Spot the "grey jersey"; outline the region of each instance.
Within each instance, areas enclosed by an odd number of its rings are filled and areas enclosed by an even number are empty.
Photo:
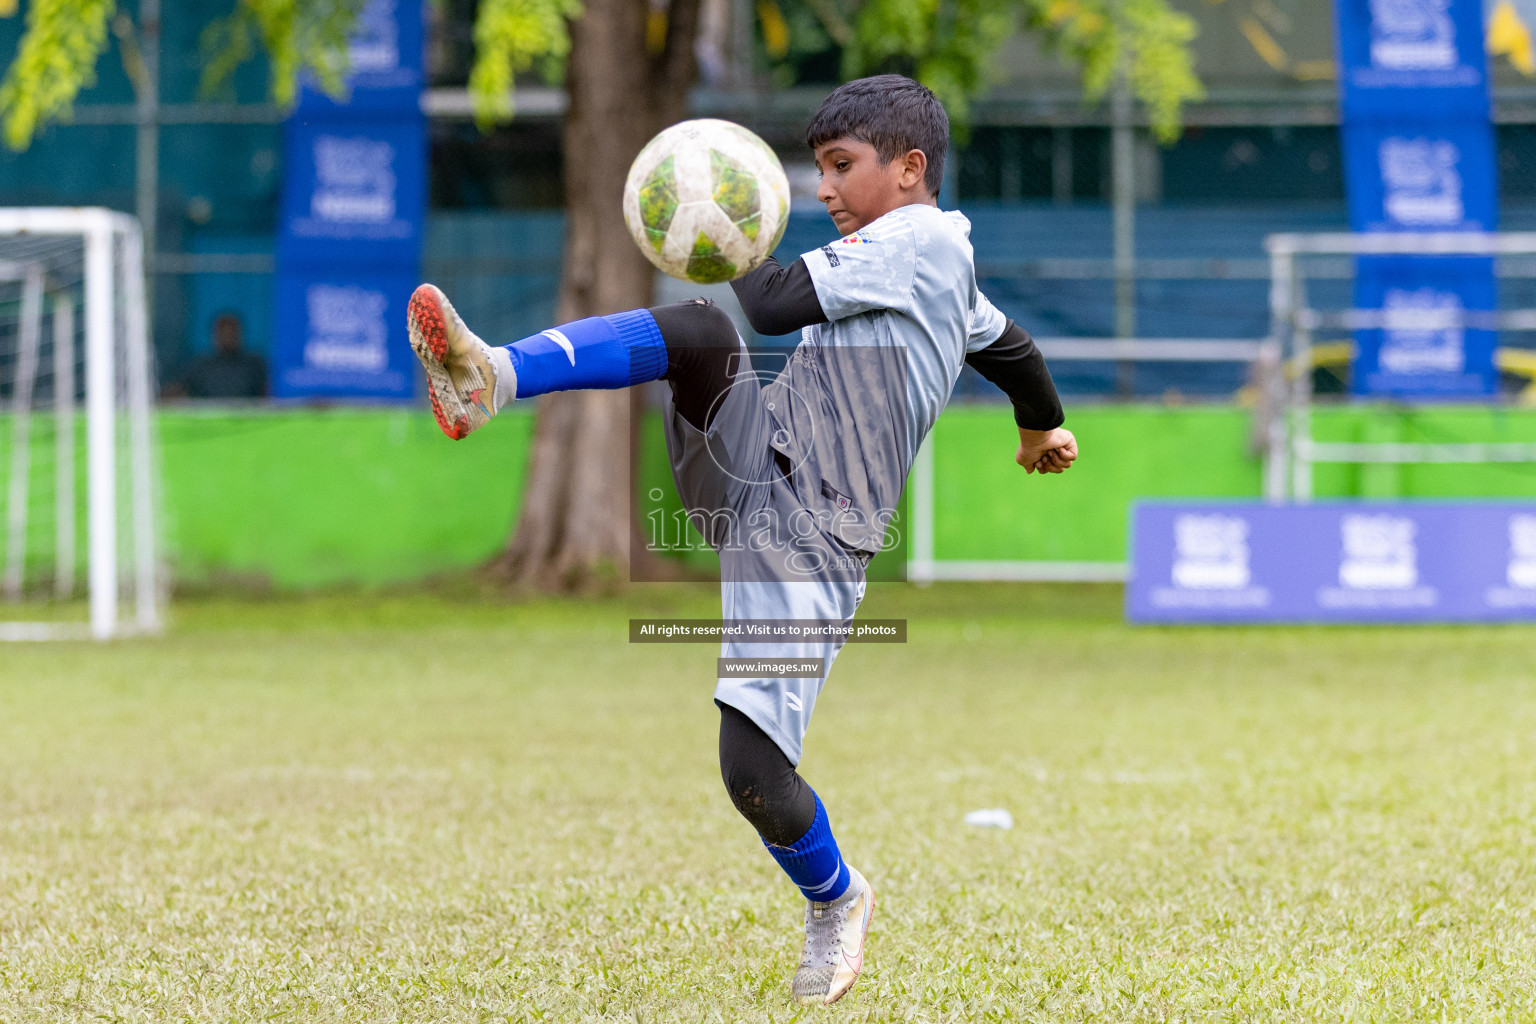
[[[916,452],[951,395],[967,352],[986,347],[1003,334],[1007,320],[977,289],[967,218],[929,205],[911,205],[888,213],[864,228],[803,256],[828,323],[807,327],[786,369],[762,394],[774,431],[771,444],[791,460],[796,494],[841,542],[857,550],[878,551]]]

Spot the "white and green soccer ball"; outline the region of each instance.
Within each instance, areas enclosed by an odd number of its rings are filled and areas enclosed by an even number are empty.
[[[635,159],[626,183],[622,205],[627,225],[639,248],[657,268],[676,278],[702,285],[733,280],[759,266],[776,248],[783,235],[790,205],[788,180],[776,155],[756,134],[736,124],[718,119],[695,119],[671,126],[652,139]]]

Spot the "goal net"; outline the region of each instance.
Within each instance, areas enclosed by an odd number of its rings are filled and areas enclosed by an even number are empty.
[[[158,552],[157,478],[152,439],[152,355],[148,341],[141,235],[135,219],[103,209],[0,208],[0,539],[0,641],[86,637],[102,639],[160,628],[164,588]]]

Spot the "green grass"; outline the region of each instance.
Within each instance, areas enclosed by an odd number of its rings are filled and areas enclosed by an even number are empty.
[[[911,619],[909,644],[849,648],[820,704],[802,768],[826,800],[846,854],[870,876],[879,898],[866,976],[832,1011],[799,1010],[787,1002],[802,905],[725,798],[715,766],[711,646],[624,644],[629,615],[711,613],[710,592],[648,589],[604,603],[456,604],[428,596],[182,605],[169,638],[112,645],[13,646],[0,650],[0,1021],[846,1021],[1536,1019],[1536,687],[1533,628],[1161,630],[1122,626],[1113,588],[873,587],[863,613]],[[1012,832],[966,828],[960,816],[982,806],[1011,810]]]

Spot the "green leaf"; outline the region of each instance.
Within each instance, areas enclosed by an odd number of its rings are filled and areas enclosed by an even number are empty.
[[[239,0],[232,14],[209,25],[202,37],[206,60],[201,86],[205,94],[215,93],[224,87],[236,69],[253,55],[252,36],[259,38],[270,61],[270,91],[273,101],[286,108],[296,100],[300,78],[307,72],[324,92],[339,99],[344,96],[348,65],[348,43],[365,0]]]
[[[997,75],[995,56],[1001,44],[1022,27],[1042,35],[1047,46],[1079,68],[1086,98],[1097,101],[1108,90],[1123,59],[1135,95],[1146,107],[1155,133],[1166,143],[1178,135],[1182,105],[1205,95],[1194,70],[1191,43],[1197,32],[1194,20],[1172,9],[1164,0],[819,0],[797,0],[786,4],[785,18],[792,31],[788,61],[826,50],[832,38],[842,43],[842,74],[847,79],[894,70],[910,73],[933,90],[945,104],[959,137],[965,134],[971,100],[985,91]]]
[[[537,65],[547,80],[557,79],[563,71],[564,61],[570,50],[568,21],[582,14],[581,0],[482,0],[475,21],[475,58],[469,78],[469,87],[475,110],[476,120],[483,131],[512,116],[512,91],[516,75]]]
[[[1080,65],[1087,99],[1100,99],[1112,85],[1118,68],[1123,64],[1135,95],[1145,106],[1155,135],[1166,144],[1179,136],[1183,104],[1204,97],[1204,90],[1194,70],[1191,44],[1199,31],[1193,19],[1172,9],[1165,0],[1031,0],[1026,24],[1039,31],[1058,53]]]
[[[109,21],[115,9],[114,0],[32,0],[16,55],[0,85],[0,126],[6,143],[12,150],[24,150],[47,123],[67,117],[79,92],[95,83],[95,65],[107,42]]]

